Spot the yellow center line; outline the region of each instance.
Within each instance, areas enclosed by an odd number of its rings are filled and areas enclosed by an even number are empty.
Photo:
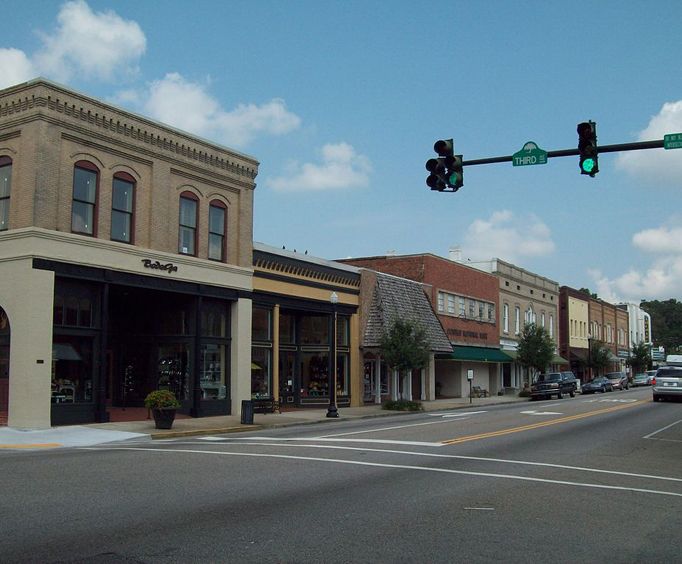
[[[442,441],[442,444],[449,445],[487,438],[505,435],[539,428],[548,426],[577,420],[593,416],[616,411],[634,406],[643,403],[643,399],[627,404],[584,413],[536,423],[508,429],[473,435]]]
[[[48,448],[59,447],[64,446],[60,443],[37,443],[35,444],[0,444],[0,449],[18,449],[41,448]]]

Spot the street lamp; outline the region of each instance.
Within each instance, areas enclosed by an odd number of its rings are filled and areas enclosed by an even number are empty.
[[[336,404],[336,388],[337,366],[337,313],[338,295],[333,291],[330,296],[330,300],[333,312],[332,319],[331,343],[330,352],[332,359],[328,380],[329,404],[326,417],[331,418],[335,418],[339,416]]]

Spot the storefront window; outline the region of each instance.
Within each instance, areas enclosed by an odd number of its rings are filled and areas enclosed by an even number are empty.
[[[329,334],[329,315],[309,315],[301,317],[301,326],[300,330],[301,334],[301,345],[308,345],[315,344],[322,345],[329,345],[330,341]]]
[[[225,344],[202,344],[200,350],[200,385],[202,392],[202,399],[224,399],[227,397],[226,378],[227,362]]]
[[[157,374],[158,380],[157,389],[167,389],[173,392],[179,400],[185,400],[189,399],[190,364],[189,359],[189,346],[183,343],[160,345],[158,349]]]
[[[228,312],[226,304],[215,302],[207,302],[202,306],[201,323],[201,335],[204,336],[224,338],[228,336]]]
[[[347,347],[349,344],[349,318],[344,316],[337,316],[337,346],[342,347]]]
[[[251,375],[252,389],[252,397],[256,399],[261,398],[272,397],[271,378],[271,365],[272,349],[264,347],[252,347]]]
[[[279,319],[280,343],[283,344],[295,344],[295,316],[287,313],[280,313]]]
[[[52,356],[52,403],[76,403],[91,402],[93,398],[93,338],[68,336],[55,336],[53,341]]]
[[[254,306],[252,314],[252,341],[271,341],[271,317],[272,313],[270,309],[255,307]]]
[[[329,358],[327,352],[310,353],[301,353],[301,366],[302,370],[301,377],[301,397],[316,397],[323,396],[328,397],[328,374]]]
[[[342,396],[350,396],[349,375],[349,355],[346,353],[341,353],[337,355],[337,378],[336,382],[337,390],[337,395]]]

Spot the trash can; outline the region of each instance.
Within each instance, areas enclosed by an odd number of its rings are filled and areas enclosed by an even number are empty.
[[[253,424],[254,418],[253,402],[250,400],[242,400],[241,405],[241,424],[246,424],[250,425]]]

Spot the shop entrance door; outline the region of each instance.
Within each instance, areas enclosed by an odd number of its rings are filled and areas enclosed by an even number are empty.
[[[282,406],[298,404],[296,392],[299,386],[297,382],[296,367],[296,359],[297,355],[296,351],[280,350],[279,371],[279,393]]]

